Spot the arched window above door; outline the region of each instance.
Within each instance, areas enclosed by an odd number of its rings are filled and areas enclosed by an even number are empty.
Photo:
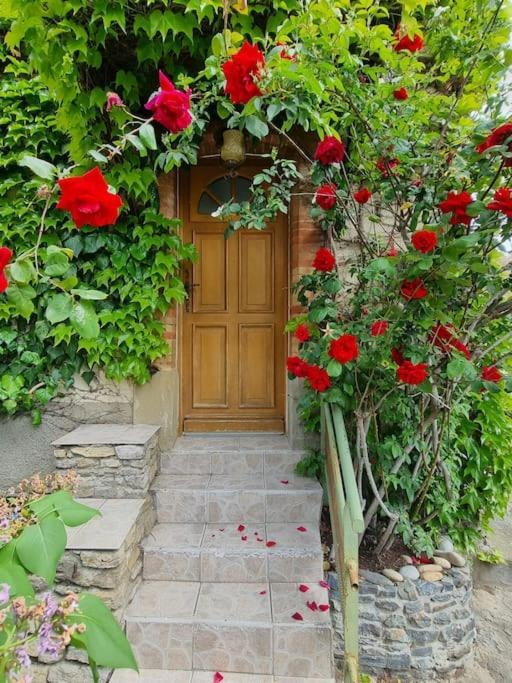
[[[249,192],[251,184],[251,179],[236,175],[234,176],[224,176],[216,179],[209,184],[202,192],[198,203],[197,214],[210,215],[221,206],[231,200],[238,202],[248,201],[249,197]]]

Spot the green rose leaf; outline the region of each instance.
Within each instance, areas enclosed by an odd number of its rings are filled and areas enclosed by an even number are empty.
[[[24,569],[17,560],[16,551],[17,540],[13,540],[0,549],[0,584],[5,583],[9,584],[10,588],[10,597],[15,597],[19,596],[32,597],[35,593]]]
[[[75,304],[72,309],[70,316],[70,321],[74,329],[83,337],[87,339],[96,338],[99,334],[99,325],[97,315],[92,305],[88,302],[84,301]]]
[[[41,159],[25,154],[19,162],[19,165],[30,169],[33,173],[42,178],[48,180],[52,179],[57,173],[58,169],[52,164]]]
[[[67,320],[71,314],[73,303],[71,297],[63,293],[59,293],[52,296],[48,303],[45,313],[45,317],[53,324]]]
[[[86,651],[95,664],[111,668],[127,668],[138,671],[138,667],[131,647],[121,628],[111,612],[99,597],[86,593],[80,596],[78,610],[67,619],[70,624],[83,624],[87,627],[83,633],[74,632],[73,643]]]
[[[44,274],[50,277],[64,275],[67,271],[69,267],[69,259],[65,250],[58,248],[53,248],[49,247],[46,254]]]
[[[264,136],[268,135],[269,131],[268,125],[258,117],[254,115],[246,117],[245,123],[246,129],[254,136],[259,139],[263,138]]]
[[[145,147],[151,150],[157,150],[157,145],[155,133],[153,126],[149,123],[144,123],[139,130],[139,137],[143,143]]]
[[[50,514],[36,524],[26,527],[19,538],[16,547],[17,554],[24,567],[30,572],[45,579],[50,586],[54,581],[57,565],[66,548],[67,537],[63,521],[54,514]]]
[[[329,376],[334,378],[339,377],[342,371],[342,365],[337,361],[333,359],[331,360],[330,360],[327,366],[327,372]]]

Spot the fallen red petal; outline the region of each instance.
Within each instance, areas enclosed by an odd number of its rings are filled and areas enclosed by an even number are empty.
[[[276,542],[274,541],[267,541],[266,546],[268,547],[272,547],[276,545]]]
[[[299,591],[304,593],[308,591],[309,591],[309,586],[302,584],[300,584],[299,587]]]
[[[264,539],[260,538],[255,539],[259,542],[263,542]]]
[[[319,607],[320,611],[325,612],[329,610],[329,605],[327,604],[320,604]]]
[[[289,480],[281,480],[280,484],[281,483],[285,485],[288,485],[289,484]]]
[[[213,683],[221,683],[224,679],[223,675],[218,672],[217,671],[214,675],[213,679]]]
[[[218,530],[221,532],[224,532],[225,530],[225,528],[223,528]]]
[[[299,613],[297,612],[292,615],[292,618],[296,620],[301,621],[303,620],[303,616]]]
[[[303,526],[299,526],[298,528],[297,526],[297,531],[302,532],[307,532],[307,528],[306,528]]]
[[[308,608],[312,611],[316,611],[318,610],[318,606],[316,602],[314,601],[309,601],[306,603]]]
[[[241,524],[238,527],[237,531],[239,532],[243,532],[246,528],[245,525]]]
[[[329,588],[329,584],[326,581],[322,580],[320,582],[319,580],[319,585],[324,588],[328,589]]]
[[[241,536],[241,540],[243,541],[247,541],[248,536],[247,538],[247,536]]]
[[[267,593],[267,591],[265,590],[263,590],[258,594],[262,595],[266,595]]]

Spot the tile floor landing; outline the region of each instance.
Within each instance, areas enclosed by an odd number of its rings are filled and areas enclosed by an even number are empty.
[[[224,683],[332,683],[332,634],[327,591],[322,585],[322,552],[318,529],[322,500],[322,489],[315,481],[297,476],[293,468],[303,453],[290,449],[285,436],[259,435],[229,436],[187,436],[179,438],[171,452],[162,454],[160,475],[156,478],[153,487],[157,510],[157,524],[144,542],[144,580],[127,611],[127,632],[142,670],[140,676],[129,672],[116,672],[111,683],[213,683],[216,671],[224,675]]]

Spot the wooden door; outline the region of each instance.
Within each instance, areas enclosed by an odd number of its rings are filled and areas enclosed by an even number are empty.
[[[188,266],[185,273],[189,297],[183,308],[181,343],[181,405],[182,427],[185,432],[230,431],[266,431],[283,432],[285,424],[285,337],[284,330],[287,301],[287,230],[285,220],[281,219],[264,230],[242,230],[226,239],[224,233],[226,224],[210,215],[223,203],[233,196],[242,199],[247,196],[250,179],[257,169],[242,169],[230,177],[218,166],[192,168],[184,179],[181,195],[185,242],[194,242],[198,253],[198,261]]]

